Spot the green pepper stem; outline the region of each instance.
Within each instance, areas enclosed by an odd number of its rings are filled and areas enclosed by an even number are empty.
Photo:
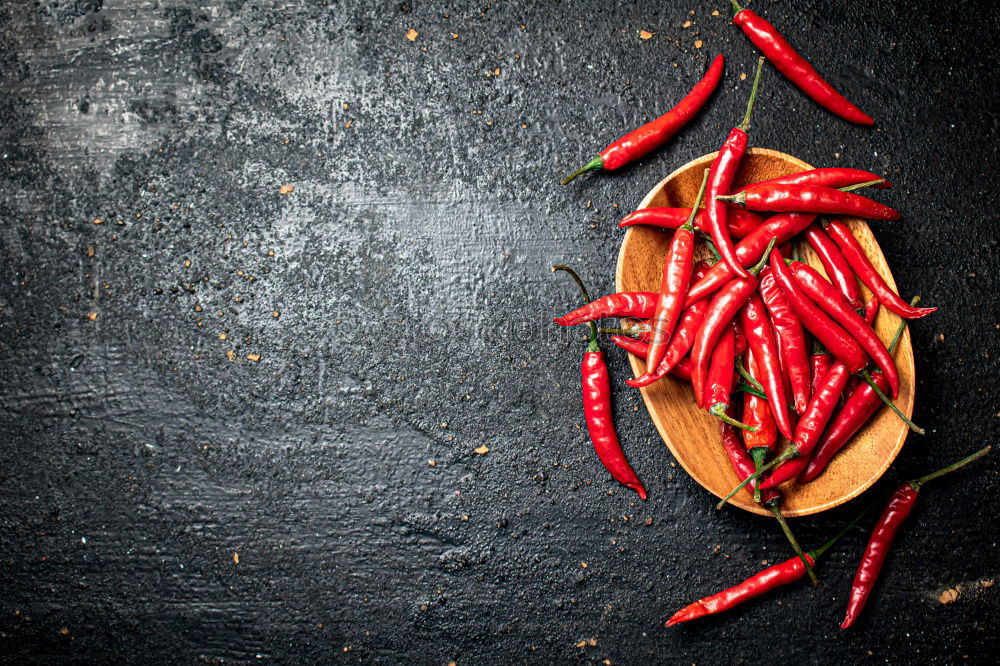
[[[740,6],[736,0],[730,0],[731,5],[734,12],[735,15],[744,9]]]
[[[850,192],[855,190],[878,185],[882,184],[886,182],[884,179],[878,179],[874,180],[868,181],[865,182],[843,187],[838,189],[844,192]]]
[[[766,394],[747,384],[741,382],[734,388],[734,392],[743,392],[766,400],[767,398]]]
[[[578,286],[586,303],[590,303],[591,299],[589,293],[582,280],[574,270],[567,265],[556,265],[552,267],[552,272],[561,271],[566,271]],[[589,332],[589,340],[587,352],[596,352],[601,350],[598,341],[598,328],[594,321],[588,322]]]
[[[693,205],[692,206],[690,216],[680,228],[681,230],[693,231],[694,227],[693,222],[697,215],[700,207],[703,201],[707,185],[709,174],[709,170],[705,169],[703,173],[703,179],[700,188]]]
[[[925,430],[914,423],[905,415],[902,412],[889,397],[885,395],[874,381],[867,369],[863,369],[857,373],[868,385],[883,402],[893,410],[896,414],[914,433],[925,435]]]
[[[755,466],[755,471],[759,471],[763,465],[769,451],[768,447],[757,446],[750,449],[750,454]],[[760,483],[756,483],[754,486],[754,501],[759,503],[761,499]]]
[[[854,527],[867,512],[868,511],[863,511],[844,527],[828,541],[817,549],[809,553],[813,558],[814,560],[819,558],[853,527]]]
[[[716,200],[722,202],[736,204],[745,207],[746,203],[746,192],[740,192],[732,195],[716,195]]]
[[[794,552],[800,557],[810,578],[815,588],[819,585],[819,581],[812,566],[807,559],[798,541],[777,505],[777,498],[766,504],[778,522],[781,529],[792,547]]]
[[[984,456],[990,452],[992,446],[987,446],[975,453],[952,464],[915,480],[909,482],[914,489],[918,491],[922,485],[930,481],[952,472]]]
[[[750,483],[759,478],[765,473],[777,466],[800,455],[797,445],[792,443],[777,457],[746,478],[739,484],[725,497],[715,506],[719,511],[741,490]]]
[[[888,349],[889,354],[892,355],[907,325],[907,319],[901,318],[900,322],[895,332]],[[910,306],[915,306],[921,300],[919,296],[914,296],[910,302]]]
[[[756,428],[745,424],[729,416],[725,413],[728,408],[728,404],[724,403],[716,403],[709,408],[709,413],[731,426],[736,427],[751,432],[756,432]]]
[[[756,389],[762,393],[764,392],[764,388],[746,369],[738,357],[735,362],[735,366],[737,371],[740,376]]]
[[[771,252],[775,246],[776,242],[776,237],[773,237],[769,242],[759,262],[748,270],[753,275],[758,275],[768,260]]]
[[[758,61],[756,72],[749,99],[743,119],[737,128],[745,132],[749,130],[751,118],[756,96],[758,91],[760,81],[763,67],[765,61],[765,57],[761,56]]]
[[[565,185],[569,183],[579,176],[588,171],[602,169],[604,165],[602,158],[598,155],[585,165],[562,180],[560,184]]]

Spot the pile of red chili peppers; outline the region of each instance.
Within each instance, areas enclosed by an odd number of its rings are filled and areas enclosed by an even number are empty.
[[[843,217],[894,221],[901,217],[896,210],[853,191],[864,187],[887,188],[892,185],[874,172],[847,168],[819,168],[735,187],[735,178],[749,144],[749,128],[765,59],[823,107],[848,121],[871,125],[874,121],[829,85],[768,22],[733,2],[735,21],[762,53],[742,120],[729,133],[703,177],[697,197],[685,208],[651,207],[628,214],[618,226],[646,225],[672,231],[658,292],[615,293],[591,300],[580,278],[567,265],[553,268],[569,272],[583,294],[586,304],[554,320],[563,327],[587,323],[591,332],[582,367],[585,418],[594,447],[611,476],[646,499],[646,490],[623,453],[612,419],[610,379],[598,339],[598,320],[614,316],[624,321],[611,341],[645,361],[645,372],[626,382],[639,389],[660,381],[688,381],[697,405],[719,419],[722,445],[741,483],[719,505],[744,489],[775,516],[797,555],[732,588],[693,603],[672,615],[666,626],[717,613],[808,574],[816,582],[813,564],[841,535],[814,551],[803,552],[780,512],[780,486],[813,482],[884,403],[915,432],[922,433],[893,403],[901,386],[893,354],[908,320],[924,317],[937,310],[906,302],[882,279]],[[702,109],[722,79],[724,57],[720,54],[688,95],[669,112],[611,144],[563,183],[589,170],[618,168],[660,147]],[[843,629],[854,623],[881,569],[889,544],[924,483],[986,454],[990,447],[931,475],[901,485],[876,526],[858,570]],[[881,307],[901,318],[893,340],[881,341],[872,325]],[[805,245],[818,257],[822,272],[801,261],[799,251]],[[716,260],[694,261],[702,238]]]

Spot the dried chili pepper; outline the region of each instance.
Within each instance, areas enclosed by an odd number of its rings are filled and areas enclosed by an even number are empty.
[[[611,387],[607,366],[597,338],[597,327],[593,322],[589,322],[590,340],[582,361],[582,382],[584,411],[590,437],[596,452],[603,465],[618,482],[636,491],[641,499],[645,500],[647,495],[646,491],[624,454],[615,429],[611,404]],[[589,295],[578,275],[568,266],[558,265],[553,267],[553,271],[560,270],[566,271],[577,283],[586,301],[590,301]]]
[[[689,621],[708,615],[716,614],[732,608],[774,589],[792,583],[806,575],[806,567],[802,558],[794,557],[763,570],[735,586],[699,600],[679,610],[667,622],[666,627]],[[811,566],[848,531],[859,519],[855,519],[821,547],[804,555]]]
[[[837,116],[854,123],[870,125],[875,121],[833,88],[785,39],[774,26],[751,10],[744,9],[734,0],[730,0],[735,14],[733,22],[740,27],[750,40],[783,75],[821,106]]]
[[[805,411],[811,395],[810,384],[810,370],[806,347],[806,338],[801,324],[793,312],[784,294],[768,268],[761,272],[759,291],[770,315],[771,323],[778,341],[782,372],[787,377],[794,410],[801,415]]]
[[[789,270],[804,294],[846,331],[870,357],[884,374],[889,383],[894,398],[899,394],[899,378],[897,369],[885,346],[878,338],[874,331],[852,307],[842,294],[811,267],[804,263],[792,261]]]
[[[740,313],[742,326],[747,336],[749,347],[761,372],[761,383],[765,390],[773,417],[779,431],[786,437],[791,438],[793,434],[791,422],[788,414],[787,401],[779,358],[779,349],[764,304],[755,292],[749,296]]]
[[[717,196],[729,191],[747,147],[750,121],[762,71],[763,57],[759,61],[745,114],[740,124],[733,128],[714,159],[710,170],[706,206],[705,232],[709,234],[723,261],[736,276],[746,278],[748,274],[737,258],[734,245],[728,231],[727,207],[717,200]]]
[[[991,450],[991,446],[987,446],[975,453],[953,464],[918,479],[903,483],[894,492],[873,530],[857,570],[854,580],[845,617],[841,625],[842,630],[848,628],[855,622],[865,605],[873,587],[878,578],[892,543],[899,528],[911,511],[916,502],[922,485],[941,476],[952,472],[984,456]]]
[[[838,220],[831,220],[823,225],[830,237],[835,241],[844,257],[857,276],[875,295],[886,308],[905,319],[921,318],[935,312],[938,308],[915,308],[910,306],[891,289],[878,273],[866,255],[864,250],[844,223]]]
[[[658,227],[665,229],[677,229],[686,222],[691,213],[691,208],[661,207],[647,207],[628,214],[619,222],[620,229],[638,225]],[[762,218],[754,213],[740,209],[731,209],[727,215],[728,229],[731,236],[735,238],[743,238],[748,235],[762,223]],[[706,216],[705,210],[697,211],[694,223],[695,228],[702,229]]]
[[[693,221],[703,199],[708,178],[708,170],[705,170],[700,188],[693,204],[691,213],[687,222],[675,231],[667,254],[664,260],[660,289],[651,323],[652,329],[647,367],[656,368],[663,359],[672,335],[681,315],[693,268],[695,240]]]
[[[605,295],[553,320],[561,326],[571,326],[608,317],[630,317],[640,319],[646,319],[651,318],[655,310],[657,296],[656,292],[622,292]]]
[[[709,99],[721,80],[724,66],[723,54],[719,54],[715,59],[704,76],[680,102],[665,114],[629,133],[609,145],[588,163],[562,181],[563,185],[567,184],[578,176],[587,171],[600,169],[615,170],[628,163],[641,158],[664,143],[693,118]]]
[[[891,188],[891,183],[883,180],[879,175],[864,170],[848,168],[816,168],[745,185],[736,191],[740,191],[752,186],[779,184],[806,184],[837,188],[851,186],[881,180],[882,182],[872,186],[878,188]]]
[[[714,201],[742,206],[751,211],[794,212],[810,212],[819,214],[846,215],[861,217],[874,220],[898,220],[903,216],[895,209],[866,197],[844,190],[812,185],[752,185],[733,195],[717,195]]]
[[[820,260],[829,279],[847,299],[852,308],[856,310],[861,308],[863,303],[857,280],[849,265],[837,246],[823,230],[816,225],[812,225],[805,232],[805,237],[810,246],[816,253]]]

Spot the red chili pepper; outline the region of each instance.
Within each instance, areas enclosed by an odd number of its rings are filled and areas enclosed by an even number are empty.
[[[819,389],[821,383],[832,365],[833,361],[832,355],[817,343],[814,343],[814,350],[810,358],[810,375],[811,379],[810,390],[810,396],[815,394]]]
[[[647,365],[647,371],[638,377],[625,381],[628,385],[637,388],[649,385],[672,372],[675,365],[680,362],[690,350],[708,308],[708,301],[700,301],[687,308],[682,315],[660,364],[651,373]],[[710,268],[706,261],[696,263],[694,279],[698,279]]]
[[[791,273],[804,294],[846,331],[861,347],[869,356],[883,373],[888,381],[894,398],[899,394],[899,378],[897,369],[891,356],[872,328],[851,306],[841,293],[811,267],[801,262],[793,261],[789,267]]]
[[[653,292],[620,292],[606,295],[564,315],[553,320],[561,326],[570,326],[597,320],[606,317],[628,317],[640,319],[647,319],[653,316],[655,309],[657,294]]]
[[[735,246],[737,258],[743,266],[750,267],[762,258],[769,241],[774,240],[779,245],[790,239],[807,227],[815,220],[816,215],[791,213],[772,216]],[[707,297],[732,279],[734,275],[726,263],[720,261],[715,264],[703,278],[695,280],[688,293],[686,304],[688,306]]]
[[[646,500],[647,493],[623,452],[615,429],[611,401],[611,388],[608,369],[598,342],[596,324],[589,322],[590,340],[582,361],[582,383],[584,412],[591,440],[598,456],[605,467],[618,482],[636,491],[641,499]],[[578,285],[586,301],[590,301],[589,295],[581,279],[570,267],[563,265],[553,266],[553,271],[560,270],[566,271]]]
[[[724,66],[723,54],[719,54],[715,59],[704,76],[680,102],[665,114],[629,133],[609,145],[587,164],[563,180],[561,184],[565,185],[584,172],[597,169],[614,170],[632,161],[639,159],[663,144],[692,119],[709,99],[721,80]]]
[[[798,284],[792,277],[779,251],[772,251],[770,258],[770,263],[774,276],[785,295],[793,311],[806,329],[811,333],[839,360],[845,364],[850,372],[856,372],[862,369],[867,361],[862,350],[849,334],[829,317],[799,289]]]
[[[805,554],[805,558],[795,557],[761,571],[735,586],[695,602],[676,612],[665,625],[670,626],[702,617],[723,612],[774,589],[788,584],[800,579],[806,575],[806,567],[803,560],[807,558],[811,566],[857,522],[856,518],[824,545],[814,551]]]
[[[735,333],[734,350],[736,357],[740,357],[747,351],[748,345],[747,338],[742,328],[736,320],[734,320],[734,329]]]
[[[686,222],[691,212],[691,208],[655,207],[648,207],[628,214],[619,223],[620,229],[638,225],[651,226],[667,229],[676,229]],[[728,213],[728,229],[731,236],[735,238],[743,238],[748,235],[762,223],[762,218],[757,214],[740,209],[730,209]],[[704,210],[697,212],[693,225],[700,230],[703,226],[706,216]]]
[[[935,312],[938,308],[915,308],[909,305],[893,291],[878,273],[865,254],[864,250],[844,223],[838,220],[831,220],[824,227],[828,234],[837,244],[846,260],[860,280],[869,288],[886,308],[903,318],[910,319],[920,318]]]
[[[861,217],[874,220],[898,220],[903,216],[894,209],[864,196],[837,189],[813,185],[752,185],[735,194],[715,197],[715,201],[742,206],[752,211],[795,212],[810,212],[819,214],[846,215]]]
[[[804,184],[817,185],[834,188],[839,188],[862,184],[877,180],[882,180],[882,177],[871,172],[858,169],[846,168],[817,168],[753,183],[741,187],[737,192],[752,186],[778,184]],[[884,189],[893,186],[890,182],[885,181],[872,187]]]
[[[800,414],[804,412],[811,396],[810,383],[810,371],[806,348],[806,337],[801,324],[793,312],[786,298],[769,269],[765,269],[761,274],[759,291],[770,315],[771,322],[778,342],[782,369],[788,381],[795,411]]]
[[[768,400],[748,392],[744,392],[742,422],[756,429],[753,431],[743,430],[742,435],[744,444],[755,465],[754,471],[762,465],[769,451],[773,451],[777,443],[777,427],[769,405]],[[752,350],[748,350],[746,356],[747,369],[751,377],[761,383],[763,376]]]
[[[614,335],[611,339],[614,344],[628,352],[640,357],[644,359],[648,352],[648,343],[626,336]],[[678,378],[690,382],[691,374],[690,358],[684,358],[670,369],[669,373]]]
[[[750,40],[782,74],[822,107],[842,118],[851,122],[868,125],[873,125],[875,121],[833,88],[784,38],[774,26],[751,10],[743,9],[735,0],[731,0],[735,14],[733,22],[740,27]]]
[[[736,276],[743,278],[749,277],[745,268],[739,263],[732,240],[728,233],[728,208],[716,199],[717,195],[724,194],[729,191],[747,147],[750,120],[762,70],[763,59],[760,59],[744,117],[740,124],[732,130],[718,152],[710,169],[706,208],[705,232],[709,234],[722,260]]]
[[[725,414],[729,408],[729,403],[734,384],[735,334],[732,323],[724,331],[712,351],[711,359],[706,377],[704,395],[701,400],[702,404],[707,406],[709,412],[715,414],[719,412]],[[747,427],[742,422],[739,427]]]
[[[661,283],[654,315],[651,321],[652,330],[647,367],[656,368],[663,359],[672,335],[681,315],[692,273],[695,238],[693,223],[695,213],[700,206],[704,196],[709,172],[706,169],[688,221],[675,232],[663,264]]]
[[[786,396],[779,358],[779,349],[764,304],[755,292],[750,295],[741,311],[741,324],[747,335],[749,347],[761,372],[761,383],[765,390],[773,417],[779,431],[787,438],[791,438],[793,434],[792,426],[788,413]]]
[[[873,297],[865,304],[863,317],[866,323],[870,326],[872,325],[877,315],[880,305],[880,304],[877,298]]]
[[[818,256],[830,281],[834,284],[847,299],[853,309],[860,309],[863,303],[860,289],[856,278],[849,265],[837,246],[823,230],[816,225],[812,225],[805,232],[806,240]]]
[[[703,401],[705,380],[712,352],[722,335],[728,328],[730,323],[756,288],[758,280],[752,276],[748,278],[738,278],[733,280],[716,294],[710,303],[701,327],[698,331],[691,351],[692,365],[692,383],[700,407],[704,405]]]
[[[873,530],[857,570],[854,580],[845,617],[841,625],[842,630],[848,628],[855,622],[866,603],[872,589],[878,578],[896,533],[911,511],[917,499],[922,485],[945,474],[952,472],[985,455],[990,451],[992,447],[988,446],[979,451],[955,463],[935,472],[915,480],[903,483],[894,492]]]

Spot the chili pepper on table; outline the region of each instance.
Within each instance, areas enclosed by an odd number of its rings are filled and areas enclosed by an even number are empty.
[[[868,355],[882,371],[889,383],[894,398],[899,394],[899,378],[897,369],[884,344],[880,341],[872,328],[852,307],[839,291],[811,267],[804,263],[793,261],[788,268],[804,294],[846,331],[853,339]]]
[[[771,413],[779,431],[787,438],[791,438],[793,434],[791,423],[788,413],[784,384],[779,358],[779,348],[764,305],[758,294],[754,293],[749,296],[740,313],[740,321],[748,339],[749,348],[760,371],[760,379],[767,395]]]
[[[839,188],[882,180],[880,175],[864,170],[848,168],[817,168],[744,185],[736,191],[740,191],[752,186],[786,184],[808,184],[835,188]],[[892,186],[890,182],[884,180],[879,184],[873,185],[873,187],[884,189]]]
[[[856,310],[861,308],[863,303],[857,280],[849,265],[837,246],[823,230],[816,225],[812,225],[805,232],[806,241],[818,256],[830,281],[834,284],[847,299],[852,308]]]
[[[722,259],[736,276],[743,278],[749,277],[746,270],[738,261],[732,240],[728,232],[727,207],[717,200],[717,195],[724,194],[730,189],[748,144],[748,129],[762,71],[763,59],[759,59],[758,65],[744,117],[740,124],[732,129],[713,161],[710,170],[706,204],[706,218],[703,230],[709,234]]]
[[[582,383],[584,412],[591,440],[598,456],[605,467],[618,482],[636,491],[641,499],[645,500],[648,494],[624,454],[615,429],[611,404],[611,388],[608,369],[598,343],[596,323],[589,322],[590,340],[582,361]],[[569,266],[559,265],[553,267],[553,271],[560,270],[566,271],[577,283],[586,301],[590,301],[588,292],[577,274]]]
[[[806,574],[806,568],[802,558],[794,557],[761,571],[735,586],[701,599],[677,611],[665,625],[670,626],[728,610],[772,590],[799,580]],[[821,547],[804,555],[811,566],[817,560],[858,522],[856,518]]]
[[[559,326],[571,326],[608,317],[628,317],[640,319],[649,319],[654,314],[657,295],[655,292],[621,292],[606,295],[595,300],[554,320]]]
[[[783,75],[821,106],[837,116],[854,123],[869,125],[874,124],[874,120],[837,91],[818,73],[812,65],[793,48],[774,26],[751,10],[744,9],[734,0],[730,0],[735,14],[733,22],[740,27],[750,40]]]
[[[782,370],[788,381],[794,410],[801,415],[805,410],[811,397],[810,383],[810,371],[806,348],[806,338],[801,324],[793,312],[784,294],[778,285],[770,269],[765,269],[761,274],[759,289],[763,301],[768,311],[778,344]]]
[[[691,208],[663,207],[647,207],[628,214],[619,222],[620,229],[638,225],[645,226],[652,226],[667,229],[677,229],[685,223],[691,212]],[[755,213],[740,209],[731,209],[727,214],[728,229],[731,236],[735,238],[743,238],[748,235],[762,223],[762,218]],[[706,216],[705,210],[697,211],[694,221],[694,226],[700,230],[703,226]]]
[[[832,419],[825,431],[822,439],[799,477],[801,483],[811,482],[824,471],[833,457],[868,421],[883,403],[868,384],[858,384],[852,392],[846,394],[847,398],[837,415]],[[908,321],[902,318],[889,347],[890,354],[894,351]],[[888,382],[880,371],[872,372],[872,378],[883,391],[888,389]]]
[[[647,366],[655,369],[663,359],[672,335],[681,315],[691,277],[694,261],[695,238],[693,221],[704,197],[709,171],[705,170],[700,188],[691,209],[691,213],[685,224],[675,231],[667,254],[664,259],[660,289],[654,314],[651,321],[652,331]]]
[[[915,504],[922,485],[941,476],[952,472],[984,456],[991,450],[991,446],[987,446],[977,452],[953,464],[918,479],[903,483],[894,492],[873,530],[855,575],[845,617],[841,625],[842,630],[848,628],[855,622],[865,605],[873,587],[878,578],[896,534]]]
[[[663,144],[692,119],[709,99],[721,80],[724,66],[724,57],[720,53],[714,60],[705,75],[679,103],[666,113],[627,134],[609,145],[588,163],[562,181],[564,186],[581,174],[591,170],[614,170],[642,157]]]
[[[869,198],[849,191],[813,185],[782,185],[752,185],[735,194],[715,196],[715,202],[738,205],[752,211],[791,212],[810,212],[819,214],[846,215],[875,220],[898,220],[903,216],[894,209]]]
[[[884,306],[895,314],[907,319],[921,318],[935,312],[938,308],[916,308],[909,305],[897,294],[893,291],[878,273],[866,255],[863,249],[846,224],[839,220],[831,220],[824,224],[824,228],[837,245],[855,274],[875,295]]]

